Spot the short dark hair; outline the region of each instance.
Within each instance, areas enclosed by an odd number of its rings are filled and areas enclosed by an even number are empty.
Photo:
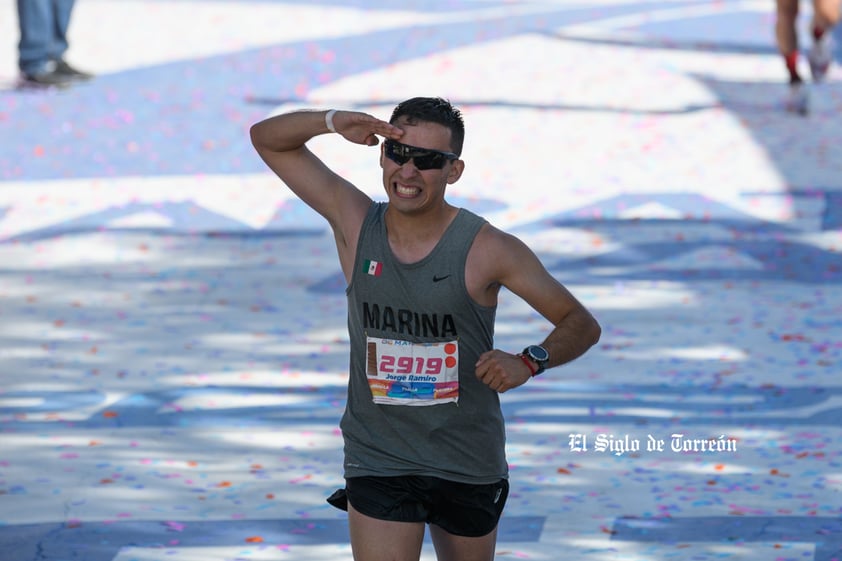
[[[461,112],[448,101],[438,97],[415,97],[399,103],[394,109],[390,121],[393,125],[400,117],[405,117],[409,124],[415,124],[419,122],[431,122],[446,126],[451,132],[451,151],[460,156],[463,147],[465,131],[464,123]]]

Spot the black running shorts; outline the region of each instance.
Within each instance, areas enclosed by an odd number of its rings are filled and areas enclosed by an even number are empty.
[[[503,479],[495,483],[478,485],[455,482],[428,476],[400,476],[396,477],[355,477],[346,479],[346,487],[335,492],[327,501],[336,507],[346,511],[349,500],[355,510],[367,516],[383,520],[406,522],[423,522],[435,525],[454,535],[470,537],[482,537],[493,531],[497,525],[507,499],[509,487],[507,480]]]

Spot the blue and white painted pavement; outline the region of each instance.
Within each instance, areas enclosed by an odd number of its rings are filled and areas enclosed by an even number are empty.
[[[78,0],[71,28],[70,61],[98,75],[92,82],[61,91],[16,90],[14,1],[0,2],[0,279],[0,561],[350,560],[345,517],[323,500],[342,482],[338,420],[343,408],[347,357],[344,287],[327,226],[269,174],[250,147],[247,127],[267,115],[298,107],[353,107],[386,117],[395,102],[416,95],[442,95],[463,108],[467,126],[466,175],[451,188],[451,198],[521,237],[600,319],[603,339],[588,355],[504,396],[513,491],[501,527],[498,558],[611,561],[842,560],[842,385],[842,74],[837,64],[825,84],[811,85],[812,113],[803,119],[781,111],[785,76],[772,40],[773,11],[769,1],[483,0],[352,1]],[[376,151],[325,135],[311,144],[327,162],[374,196],[381,196]],[[544,321],[506,293],[498,314],[497,346],[516,350],[543,337]]]

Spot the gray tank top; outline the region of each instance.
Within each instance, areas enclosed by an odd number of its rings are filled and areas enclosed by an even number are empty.
[[[372,203],[362,227],[353,271],[347,292],[350,345],[350,374],[347,404],[341,423],[345,446],[345,477],[368,476],[428,475],[471,484],[493,483],[508,475],[505,453],[505,428],[498,394],[476,378],[474,366],[480,354],[493,348],[495,307],[478,306],[468,294],[465,281],[465,260],[475,237],[486,220],[462,208],[432,252],[417,263],[399,263],[389,247],[384,217],[388,203]]]

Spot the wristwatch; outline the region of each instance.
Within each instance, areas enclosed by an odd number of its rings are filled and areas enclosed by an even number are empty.
[[[545,348],[539,345],[530,345],[523,350],[522,354],[530,359],[537,364],[538,368],[532,375],[535,376],[543,372],[545,369],[549,359],[549,353]]]

